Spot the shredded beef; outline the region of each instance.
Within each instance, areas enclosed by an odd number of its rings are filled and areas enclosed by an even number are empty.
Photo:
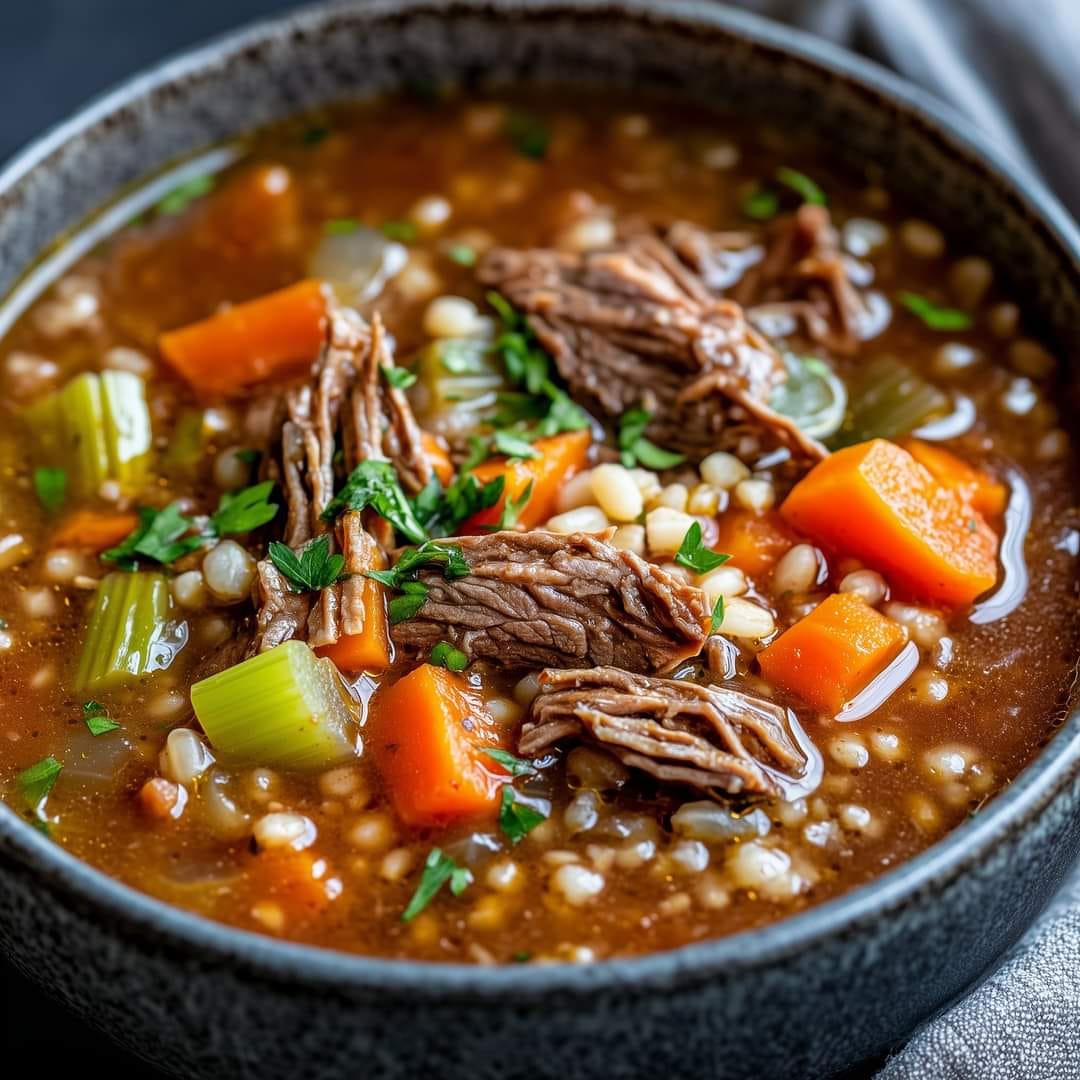
[[[394,642],[426,656],[434,645],[445,639],[471,658],[504,667],[578,667],[585,664],[612,665],[647,673],[668,671],[701,651],[710,614],[704,593],[628,552],[619,550],[603,540],[584,534],[565,536],[534,530],[455,539],[471,569],[468,576],[447,582],[438,570],[421,572],[420,579],[429,592],[417,615],[393,627]]]
[[[513,305],[527,314],[529,324],[577,400],[612,420],[639,405],[654,416],[646,432],[656,442],[699,459],[715,449],[739,447],[747,437],[763,435],[815,460],[825,454],[824,448],[767,406],[772,393],[788,376],[782,359],[768,341],[749,324],[741,307],[730,300],[716,299],[703,282],[664,241],[652,234],[636,232],[620,240],[614,249],[577,254],[544,249],[522,251],[498,248],[489,252],[477,270],[481,281],[498,289]]]
[[[783,789],[783,782],[801,779],[810,763],[791,733],[792,718],[783,707],[729,688],[642,676],[609,666],[590,670],[547,670],[540,675],[540,693],[534,700],[519,739],[519,753],[536,758],[557,743],[569,739],[598,742],[628,766],[643,771],[663,781],[685,783],[711,795],[774,794]]]

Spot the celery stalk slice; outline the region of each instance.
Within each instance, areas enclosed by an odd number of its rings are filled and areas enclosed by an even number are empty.
[[[167,580],[161,573],[110,573],[99,583],[75,680],[75,689],[80,692],[108,689],[130,682],[139,677],[167,667],[181,644],[170,621],[170,594]]]
[[[105,371],[99,376],[106,423],[106,444],[109,460],[109,475],[117,480],[126,491],[140,487],[147,473],[152,444],[152,431],[143,381],[132,373],[120,371]]]
[[[191,690],[192,706],[215,751],[224,758],[297,769],[323,768],[354,756],[358,751],[360,736],[357,709],[330,659],[318,659],[307,644],[293,639],[195,684]]]

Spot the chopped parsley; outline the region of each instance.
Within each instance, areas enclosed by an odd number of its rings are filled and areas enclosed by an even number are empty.
[[[930,329],[944,331],[958,331],[970,328],[972,324],[971,316],[962,310],[938,306],[925,297],[909,291],[899,292],[897,298],[904,307],[915,315]]]
[[[37,810],[51,792],[63,768],[62,764],[52,755],[37,762],[18,774],[16,782],[23,799],[31,809]]]
[[[279,508],[277,504],[269,502],[268,497],[274,489],[274,481],[265,481],[233,493],[224,493],[220,498],[218,508],[210,518],[209,529],[214,536],[222,536],[248,533],[270,522],[277,514]]]
[[[301,142],[306,146],[314,146],[319,144],[326,140],[332,132],[328,125],[319,124],[307,128],[301,135]]]
[[[505,132],[515,150],[524,157],[536,160],[543,159],[546,155],[551,139],[550,133],[542,120],[530,113],[518,111],[508,114],[505,126]]]
[[[694,521],[687,531],[675,557],[676,563],[699,574],[706,573],[724,564],[730,559],[730,555],[717,552],[705,546],[702,541],[702,532],[700,522]]]
[[[492,441],[495,451],[512,459],[530,459],[540,457],[540,453],[532,446],[527,438],[508,430],[498,430],[493,434]]]
[[[482,753],[499,764],[512,776],[533,775],[537,771],[531,762],[516,756],[507,751],[495,748],[496,749],[484,749]]]
[[[392,240],[407,244],[417,240],[417,228],[412,222],[405,220],[387,220],[381,226],[381,230],[386,237]]]
[[[470,267],[474,266],[477,260],[477,254],[474,248],[469,245],[462,243],[453,243],[446,250],[446,254],[449,259],[455,263],[463,267]]]
[[[418,581],[406,581],[401,584],[401,595],[396,596],[389,602],[388,609],[390,621],[394,625],[414,617],[420,610],[426,601],[429,591],[426,585]]]
[[[183,212],[194,201],[209,193],[215,187],[215,178],[210,175],[203,175],[191,179],[180,184],[166,195],[156,204],[155,208],[158,213],[164,215],[175,215]]]
[[[329,236],[342,235],[346,235],[355,232],[360,228],[360,224],[359,220],[353,217],[346,217],[344,218],[332,219],[325,222],[323,228],[324,233]]]
[[[436,666],[444,667],[451,671],[458,672],[464,671],[468,667],[469,659],[467,654],[446,641],[440,641],[432,650],[430,656],[430,663]]]
[[[820,186],[808,176],[794,169],[785,166],[777,169],[775,176],[777,181],[792,190],[802,198],[805,203],[817,205],[827,205],[827,199],[824,192]]]
[[[252,448],[242,448],[234,451],[234,457],[251,466],[257,465],[261,459],[262,455],[260,451]]]
[[[441,568],[445,579],[455,580],[469,575],[470,569],[458,545],[439,545],[433,541],[427,541],[415,548],[406,550],[392,569],[381,571],[367,571],[366,576],[398,591],[401,595],[394,597],[389,604],[390,621],[395,625],[416,615],[425,603],[428,593],[428,586],[415,579],[421,568],[428,566]]]
[[[369,459],[356,467],[322,514],[324,520],[333,520],[346,510],[359,511],[369,507],[393,525],[401,534],[414,543],[420,543],[428,539],[428,533],[417,519],[411,503],[402,490],[396,471],[390,462]]]
[[[505,476],[501,475],[482,485],[468,470],[478,464],[466,462],[452,484],[444,492],[437,477],[433,476],[426,487],[417,495],[412,504],[415,513],[427,532],[435,536],[453,536],[461,523],[476,514],[497,504],[503,493],[505,485]],[[487,452],[485,447],[481,461],[486,458]],[[481,445],[486,447],[486,443],[481,439]]]
[[[344,574],[345,559],[342,554],[330,554],[328,537],[323,535],[307,545],[298,555],[284,543],[270,542],[268,554],[273,564],[286,579],[292,592],[299,593],[310,591],[318,591],[335,583],[348,575]]]
[[[101,559],[117,564],[118,569],[129,572],[135,571],[141,562],[149,561],[167,565],[203,546],[204,538],[202,534],[190,535],[196,524],[183,513],[178,502],[173,502],[160,511],[149,507],[138,507],[139,524],[122,543],[104,552]]]
[[[433,848],[426,859],[420,881],[401,918],[403,922],[409,922],[422,912],[448,881],[452,895],[459,897],[473,881],[473,875],[467,868],[459,866],[439,848]]]
[[[715,604],[711,616],[709,632],[710,635],[716,634],[719,630],[723,622],[725,613],[725,605],[723,595],[719,595]]]
[[[387,383],[394,388],[404,390],[416,383],[418,377],[414,372],[404,368],[393,366],[380,365],[380,369]]]
[[[686,460],[685,455],[663,449],[657,446],[643,435],[653,415],[640,407],[626,411],[620,419],[618,441],[623,465],[628,469],[640,464],[650,469],[659,470],[675,467]]]
[[[62,507],[66,499],[67,489],[67,473],[63,468],[55,467],[39,467],[34,469],[33,476],[33,483],[36,495],[43,508],[50,513],[54,513]]]
[[[774,191],[759,187],[746,196],[741,204],[740,209],[744,216],[757,221],[766,221],[776,216],[779,210],[779,197]]]
[[[96,737],[121,728],[120,724],[109,717],[107,708],[99,702],[92,700],[84,703],[82,707],[83,720],[91,734]]]
[[[530,501],[533,490],[533,481],[530,480],[521,495],[515,499],[508,496],[506,500],[498,522],[493,526],[484,526],[489,531],[501,531],[514,529],[517,525],[520,515]]]
[[[502,798],[500,808],[500,828],[515,846],[535,828],[547,819],[546,815],[519,800],[513,787],[508,783],[502,787]]]

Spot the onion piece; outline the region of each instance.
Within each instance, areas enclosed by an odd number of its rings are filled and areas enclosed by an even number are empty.
[[[309,275],[327,282],[339,303],[351,307],[357,307],[374,299],[381,293],[387,282],[402,270],[408,259],[408,251],[405,246],[386,237],[378,231],[362,226],[351,231],[328,233],[322,237],[310,259],[307,267]]]

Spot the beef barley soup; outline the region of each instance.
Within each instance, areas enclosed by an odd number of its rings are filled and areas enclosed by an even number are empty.
[[[648,108],[544,94],[488,99],[445,94],[330,109],[234,143],[224,171],[187,179],[62,274],[0,341],[1,786],[10,806],[71,852],[137,889],[213,919],[289,939],[389,957],[480,962],[590,961],[666,948],[769,923],[861,885],[925,848],[983,806],[1032,758],[1062,715],[1074,673],[1077,518],[1070,432],[1062,426],[1057,357],[1009,294],[1004,274],[890,195],[886,176],[846,172],[797,136],[658,101]]]

